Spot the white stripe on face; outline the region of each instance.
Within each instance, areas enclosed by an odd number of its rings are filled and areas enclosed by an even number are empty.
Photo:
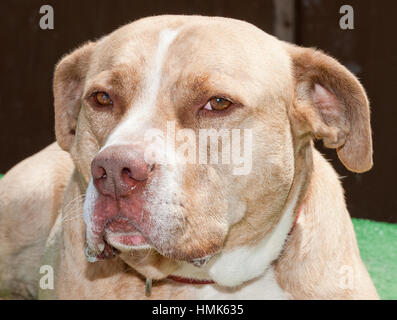
[[[162,77],[163,64],[168,52],[168,49],[178,34],[180,30],[171,30],[167,29],[160,32],[157,50],[154,60],[154,64],[147,74],[145,78],[144,90],[142,91],[138,102],[134,102],[135,106],[131,108],[124,121],[115,128],[114,132],[109,137],[102,150],[110,145],[118,144],[122,144],[131,138],[131,133],[143,126],[150,125],[150,121],[154,115],[158,94]]]

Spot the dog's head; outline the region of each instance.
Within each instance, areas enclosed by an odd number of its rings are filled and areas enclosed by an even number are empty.
[[[265,236],[278,222],[288,200],[297,172],[297,159],[305,148],[311,148],[311,137],[322,139],[327,147],[335,148],[346,167],[358,173],[367,170],[373,165],[368,102],[363,88],[351,73],[332,58],[316,50],[301,48],[282,42],[247,23],[231,19],[191,16],[160,16],[140,20],[119,29],[94,43],[87,43],[62,59],[56,68],[54,82],[56,133],[59,146],[71,153],[78,171],[88,184],[84,209],[89,251],[99,255],[108,244],[122,252],[138,251],[152,248],[163,256],[177,260],[200,261],[221,251],[253,242]]]

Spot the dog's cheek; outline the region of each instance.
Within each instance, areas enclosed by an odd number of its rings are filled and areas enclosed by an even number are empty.
[[[200,175],[201,179],[194,180],[196,183],[191,184],[190,194],[193,195],[190,202],[190,208],[186,208],[186,216],[185,220],[190,230],[189,234],[184,235],[180,244],[186,254],[190,259],[201,258],[210,255],[212,255],[221,250],[229,229],[229,207],[228,200],[230,191],[225,184],[226,182],[218,170],[208,165]]]
[[[228,224],[226,219],[222,219],[216,220],[212,214],[208,215],[207,211],[188,207],[180,213],[185,215],[184,223],[180,221],[176,222],[171,219],[167,222],[172,226],[158,226],[152,230],[157,230],[151,240],[160,253],[168,257],[179,260],[189,261],[194,259],[198,259],[213,255],[222,249],[228,230]],[[213,211],[212,207],[206,210]],[[189,213],[187,217],[185,213]]]
[[[90,124],[87,120],[83,112],[81,112],[78,121],[76,132],[76,136],[70,150],[70,154],[77,169],[80,174],[88,184],[88,182],[91,176],[91,163],[95,156],[98,152],[100,148],[99,142],[96,137],[92,132]]]
[[[213,168],[209,166],[193,166],[185,171],[183,182],[179,192],[183,194],[182,205],[178,210],[178,214],[171,215],[170,218],[175,218],[168,220],[175,225],[177,232],[170,236],[164,245],[164,250],[166,254],[181,260],[190,260],[211,255],[221,250],[228,231],[228,208],[226,188],[218,172]]]

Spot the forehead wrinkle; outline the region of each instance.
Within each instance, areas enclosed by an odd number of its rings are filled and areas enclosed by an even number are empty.
[[[111,67],[89,78],[87,82],[88,86],[98,85],[105,86],[113,86],[122,87],[129,86],[129,79],[138,77],[138,73],[135,69],[134,66],[125,64],[120,64],[113,67]],[[135,81],[134,80],[135,84],[139,81]]]

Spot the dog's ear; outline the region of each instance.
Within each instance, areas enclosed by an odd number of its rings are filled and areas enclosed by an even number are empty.
[[[90,42],[80,47],[64,57],[60,60],[55,69],[53,86],[55,113],[55,130],[57,141],[62,149],[69,152],[74,140],[78,115],[80,110],[85,78],[88,68],[91,55],[95,44]]]
[[[346,168],[354,172],[364,172],[372,168],[372,140],[371,136],[369,103],[365,91],[356,77],[343,66],[333,58],[317,50],[288,45],[287,49],[292,57],[295,82],[295,98],[293,107],[291,111],[292,116],[297,123],[302,134],[309,133],[317,139],[322,139],[326,147],[336,149],[339,158]]]

